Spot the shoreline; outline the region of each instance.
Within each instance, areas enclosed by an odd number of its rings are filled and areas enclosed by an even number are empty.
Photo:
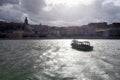
[[[93,39],[98,40],[96,39],[103,40],[120,40],[120,38],[0,38],[0,40],[51,40],[60,39],[58,40],[65,39]]]

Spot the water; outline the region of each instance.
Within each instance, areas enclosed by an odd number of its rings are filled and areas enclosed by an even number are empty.
[[[89,40],[93,46],[94,46],[94,50],[90,52],[77,51],[77,50],[71,48],[70,43],[71,45],[71,40],[1,40],[0,43],[0,80],[120,80],[120,40]],[[81,40],[79,41],[83,41],[85,40]]]

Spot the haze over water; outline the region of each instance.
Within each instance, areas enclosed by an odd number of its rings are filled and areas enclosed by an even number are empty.
[[[120,44],[119,46],[120,40],[88,40],[86,41],[90,41],[94,48],[94,50],[89,52],[77,51],[79,50],[72,49],[70,44],[71,44],[72,39],[68,39],[66,40],[63,39],[59,40],[1,40],[0,43],[0,80],[120,80]],[[82,39],[80,39],[80,41],[85,41]]]

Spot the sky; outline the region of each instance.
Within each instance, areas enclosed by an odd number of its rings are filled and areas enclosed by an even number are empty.
[[[85,25],[92,22],[106,22],[111,23],[116,22],[120,22],[120,0],[0,0],[0,20],[14,22],[23,22],[25,17],[28,17],[30,25],[31,24],[43,24],[57,26],[73,26],[73,25],[77,26],[81,25]]]

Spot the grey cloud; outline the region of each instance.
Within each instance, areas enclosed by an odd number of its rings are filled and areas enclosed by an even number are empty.
[[[0,5],[9,4],[7,3],[12,4],[18,4],[19,2],[19,0],[0,0]]]
[[[38,14],[42,9],[45,5],[45,4],[44,0],[21,0],[22,5],[20,6],[24,7],[24,8],[28,13],[29,15],[29,13]]]
[[[103,6],[104,0],[98,3],[97,1],[96,1],[95,5],[96,3],[95,7],[94,11],[95,11],[94,15],[97,16],[95,18],[99,19],[101,21],[105,21],[110,23],[115,22],[118,20],[120,20],[120,17],[119,19],[118,14],[120,14],[120,6],[116,6],[115,3],[115,1],[114,0],[104,5]],[[99,1],[100,1],[101,0],[99,0]],[[99,5],[99,6],[98,7],[98,5]]]
[[[5,4],[6,5],[1,5],[0,8],[0,19],[2,20],[13,21],[22,22],[25,16],[28,16],[31,20],[32,23],[32,19],[33,20],[35,16],[41,16],[39,14],[42,9],[45,5],[45,4],[44,0],[20,0],[20,3],[19,1],[20,4],[17,4],[17,1],[19,0],[13,0],[9,1],[11,0],[5,0],[7,1],[2,2],[4,1],[1,1],[1,4]],[[7,4],[8,3],[10,4]]]
[[[10,8],[8,8],[2,5],[0,8],[0,19],[4,20],[13,21],[23,21],[24,17],[27,16],[28,16],[29,20],[33,23],[38,23],[38,24],[42,22],[42,23],[46,24],[57,25],[80,25],[87,24],[91,22],[107,22],[111,23],[112,22],[116,22],[120,21],[120,6],[118,2],[120,0],[111,0],[107,3],[105,2],[109,0],[95,0],[94,3],[93,3],[89,5],[79,5],[75,7],[63,7],[66,5],[59,4],[61,5],[56,5],[52,6],[51,10],[45,11],[44,8],[47,7],[47,6],[44,0],[21,0],[21,4],[17,4],[16,0],[6,0],[6,3],[1,1],[5,1],[5,0],[1,0],[0,2],[2,3],[0,4],[11,3],[9,4],[13,6]]]
[[[15,21],[20,22],[22,21],[21,17],[25,14],[23,12],[19,11],[17,11],[17,10],[13,8],[14,9],[10,8],[11,9],[7,8],[9,9],[6,8],[4,11],[4,9],[0,10],[0,19],[8,21],[12,21],[17,22]]]

